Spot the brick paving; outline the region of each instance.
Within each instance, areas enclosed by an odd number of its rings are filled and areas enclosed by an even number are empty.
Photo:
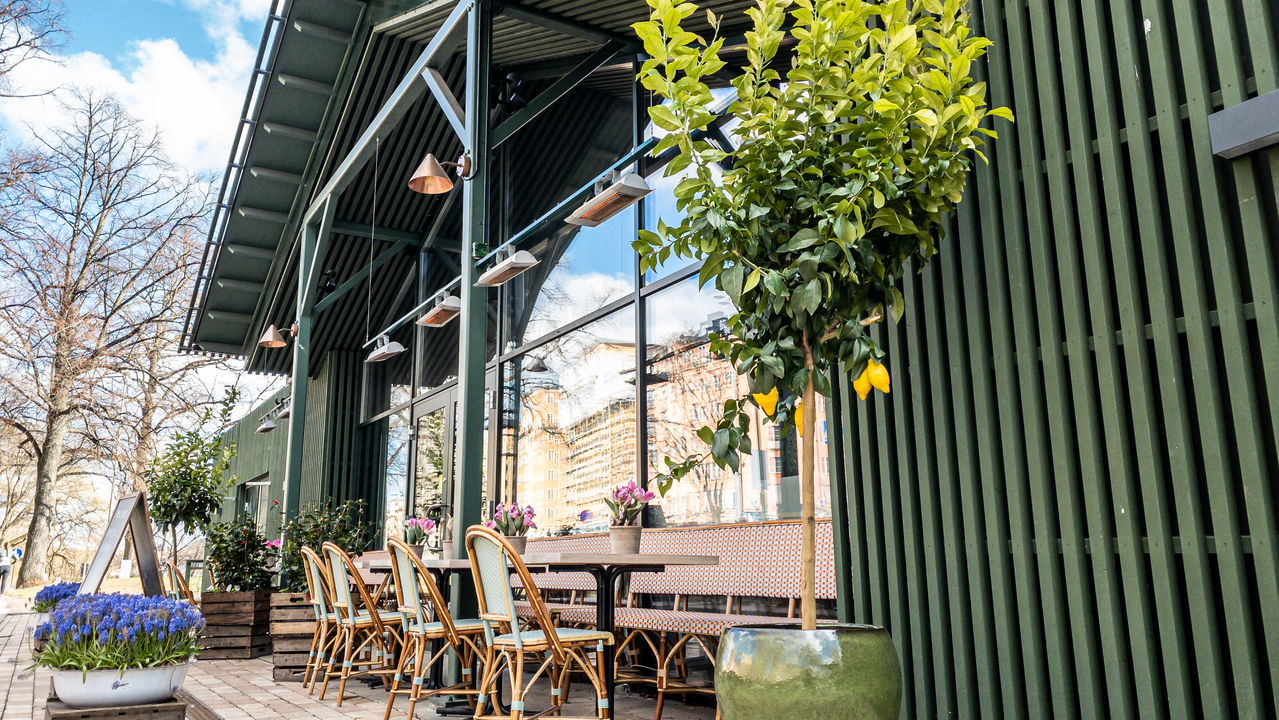
[[[213,715],[224,720],[291,720],[305,718],[325,720],[382,720],[387,695],[385,691],[358,681],[348,681],[348,696],[340,709],[332,702],[337,685],[333,682],[325,702],[307,694],[299,683],[278,683],[272,680],[272,667],[268,659],[199,661],[191,668],[184,689]],[[48,673],[29,670],[31,651],[30,636],[36,616],[12,604],[0,607],[0,720],[38,720],[44,717],[44,705],[49,693]],[[653,717],[654,700],[636,695],[627,695],[619,688],[617,720],[639,720]],[[712,708],[682,704],[672,697],[665,710],[664,720],[709,720],[715,716]],[[584,693],[574,693],[566,711],[570,715],[592,715],[591,703]],[[429,704],[423,703],[414,709],[417,720],[429,720],[440,717]],[[393,719],[406,720],[406,700],[399,697]],[[534,692],[529,699],[550,695]]]

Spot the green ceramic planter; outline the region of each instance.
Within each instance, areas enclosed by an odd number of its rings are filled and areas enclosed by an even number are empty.
[[[795,625],[737,627],[726,631],[721,639],[715,673],[715,691],[724,720],[756,720],[760,718],[784,718],[800,720],[898,720],[902,688],[898,658],[887,629],[864,625],[824,625],[813,631],[802,631]]]

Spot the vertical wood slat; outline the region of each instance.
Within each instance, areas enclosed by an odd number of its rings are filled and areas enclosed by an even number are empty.
[[[909,309],[904,325],[880,330],[898,396],[861,403],[843,381],[841,437],[849,483],[850,558],[855,558],[849,619],[887,623],[897,639],[908,676],[906,717],[1276,718],[1279,688],[1279,509],[1271,477],[1279,467],[1279,246],[1279,149],[1228,161],[1213,158],[1207,142],[1206,115],[1279,86],[1277,19],[1264,0],[1097,0],[972,0],[975,26],[995,41],[984,70],[993,104],[1010,104],[1019,119],[990,150],[991,166],[977,165],[964,202],[931,266],[902,283]]]

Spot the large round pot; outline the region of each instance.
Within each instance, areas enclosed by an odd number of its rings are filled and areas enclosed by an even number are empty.
[[[742,626],[727,630],[721,639],[715,673],[715,690],[724,720],[753,720],[758,718],[783,717],[799,720],[839,718],[843,720],[898,720],[901,696],[901,672],[896,651],[887,629],[864,625],[824,625],[807,632],[793,625]]]
[[[181,687],[191,663],[146,668],[130,668],[121,673],[117,670],[96,670],[85,672],[78,670],[51,670],[54,691],[60,701],[73,708],[112,707],[162,702],[171,698],[176,690]]]

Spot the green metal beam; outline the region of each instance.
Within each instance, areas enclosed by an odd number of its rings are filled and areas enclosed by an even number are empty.
[[[296,331],[293,341],[293,363],[291,379],[291,420],[288,424],[283,510],[286,520],[296,517],[300,504],[302,472],[307,403],[309,366],[314,295],[307,286],[307,280],[316,261],[318,248],[323,238],[331,232],[335,202],[326,201],[318,223],[304,223],[298,280]]]
[[[621,49],[621,43],[610,41],[580,62],[561,78],[540,93],[527,105],[514,113],[493,131],[490,139],[492,147],[497,147],[578,85],[593,72],[610,61]]]
[[[537,9],[513,2],[505,2],[501,11],[504,16],[547,29],[565,35],[603,44],[610,42],[616,42],[627,48],[639,47],[636,38],[616,34],[604,29],[568,18],[545,10]]]

